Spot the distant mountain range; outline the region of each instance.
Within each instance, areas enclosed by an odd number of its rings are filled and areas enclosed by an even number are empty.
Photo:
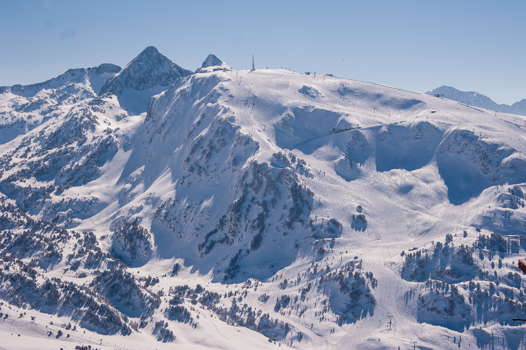
[[[526,99],[523,99],[510,105],[497,103],[490,98],[477,92],[471,91],[464,91],[448,86],[441,86],[439,87],[427,92],[427,94],[450,99],[460,102],[464,104],[483,108],[505,113],[511,113],[515,114],[526,115]]]

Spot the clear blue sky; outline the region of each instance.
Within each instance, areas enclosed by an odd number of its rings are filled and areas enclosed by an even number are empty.
[[[299,71],[316,71],[418,91],[424,91],[443,84],[484,93],[501,103],[509,103],[526,97],[526,0],[462,0],[308,1],[280,0],[252,1],[248,0],[224,1],[191,0],[187,1],[133,0],[0,0],[0,85],[37,82],[59,74],[69,68],[92,66],[104,62],[116,63],[123,66],[147,45],[153,45],[181,66],[190,69],[196,69],[208,53],[212,52],[235,68],[248,68],[252,52],[259,67],[284,67]]]

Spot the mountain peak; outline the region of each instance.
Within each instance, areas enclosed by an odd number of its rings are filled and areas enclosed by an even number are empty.
[[[139,56],[144,55],[160,55],[160,53],[156,47],[154,46],[147,46],[139,55]]]
[[[166,87],[181,77],[191,74],[191,72],[179,66],[162,54],[153,46],[148,46],[142,51],[118,74],[112,79],[107,82],[101,90],[101,94],[106,93],[112,93],[119,96],[125,89],[130,89],[138,91],[142,91],[156,87]]]
[[[163,59],[167,60],[171,62],[167,57],[160,53],[158,49],[154,46],[148,46],[140,52],[129,64],[131,64],[136,61],[140,61],[156,59]]]
[[[213,54],[209,54],[203,62],[201,66],[197,71],[199,73],[211,72],[216,71],[226,71],[231,70],[231,67],[224,63],[223,61]]]
[[[223,65],[223,61],[213,54],[209,54],[202,64],[200,68],[204,68],[212,66],[219,66]]]

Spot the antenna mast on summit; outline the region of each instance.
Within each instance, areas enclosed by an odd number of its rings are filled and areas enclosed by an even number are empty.
[[[251,71],[255,71],[255,68],[254,55],[252,55],[252,66]]]

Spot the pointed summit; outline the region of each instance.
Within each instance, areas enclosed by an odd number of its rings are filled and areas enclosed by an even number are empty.
[[[148,46],[137,56],[118,74],[106,83],[101,90],[101,94],[106,93],[111,93],[119,96],[124,90],[129,89],[141,91],[157,87],[166,87],[181,77],[191,74],[191,72],[182,68],[163,55],[153,46]]]
[[[218,57],[213,54],[209,54],[200,67],[203,68],[214,66],[219,66],[223,65],[223,61],[221,61]]]
[[[136,58],[143,57],[162,55],[155,46],[148,46],[140,53],[139,54]]]
[[[213,54],[209,54],[203,62],[201,66],[198,70],[196,71],[200,73],[218,71],[224,71],[231,70],[231,67],[226,64],[216,56]]]
[[[159,93],[167,88],[176,81],[182,77],[192,74],[192,72],[182,68],[163,55],[154,46],[148,46],[128,64],[125,68],[104,84],[100,91],[99,95],[108,94],[112,94],[116,95],[122,108],[126,109],[129,113],[138,114],[146,111],[152,96]]]

